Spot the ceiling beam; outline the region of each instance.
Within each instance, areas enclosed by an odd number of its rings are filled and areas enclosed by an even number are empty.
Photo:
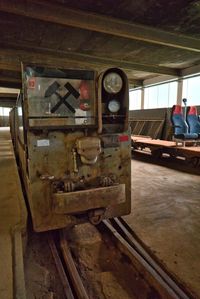
[[[136,79],[138,80],[133,79],[129,79],[129,88],[131,88],[142,87],[143,85],[143,80]]]
[[[144,87],[147,86],[160,84],[164,82],[168,82],[176,80],[178,80],[179,77],[177,76],[178,77],[166,75],[159,75],[161,76],[157,76],[152,78],[146,79],[143,81],[143,85]]]
[[[190,76],[196,74],[200,74],[200,64],[198,64],[184,69],[182,70],[181,71],[181,75],[182,77],[186,76]]]
[[[8,80],[8,82],[6,79],[2,80],[0,78],[0,88],[3,87],[10,88],[21,89],[22,85],[21,82],[13,82]]]
[[[10,78],[3,78],[3,80],[0,76],[0,88],[3,87],[10,88],[21,89],[22,85],[21,80],[17,81],[13,81],[11,80],[10,82]],[[130,88],[142,86],[143,84],[143,80],[133,79],[129,79],[129,84]]]
[[[9,65],[13,65],[14,70],[20,70],[20,62],[24,61],[28,63],[33,63],[46,64],[54,66],[66,68],[71,66],[76,67],[82,67],[86,68],[90,67],[96,69],[110,67],[117,67],[122,68],[126,70],[135,70],[159,74],[165,74],[175,76],[179,75],[179,70],[160,66],[155,65],[143,64],[125,60],[118,60],[105,57],[90,55],[74,52],[69,52],[58,50],[52,50],[45,48],[34,47],[20,44],[21,48],[19,48],[19,45],[12,43],[8,43],[4,45],[0,43],[0,69],[5,63],[5,70],[7,65],[7,70],[11,69]],[[19,65],[16,67],[16,63]]]
[[[1,62],[0,65],[0,87],[14,88],[21,89],[22,84],[21,81],[21,74],[20,72],[16,72],[12,71],[13,75],[13,77],[9,75],[9,77],[6,73],[6,71],[2,71],[1,68]],[[129,83],[130,87],[133,87],[142,86],[143,80],[137,79],[131,79],[133,78],[129,79]],[[11,66],[8,68],[12,68],[12,64]],[[18,67],[19,67],[19,63],[18,62]],[[15,69],[17,66],[14,66]]]
[[[0,99],[3,99],[1,98],[6,99],[8,98],[9,99],[17,100],[16,99],[18,95],[18,93],[0,93]]]
[[[0,70],[0,87],[15,88],[19,89],[20,87],[21,89],[21,74],[20,72],[4,70]]]
[[[11,109],[14,105],[15,107],[16,101],[17,98],[13,99],[15,98],[5,98],[7,99],[0,98],[0,106],[3,107],[11,107]]]
[[[70,9],[63,5],[51,4],[49,1],[45,2],[36,0],[32,1],[22,0],[18,1],[14,0],[0,0],[0,10],[4,12],[11,13],[36,19],[48,22],[50,22],[66,26],[70,26],[113,35],[127,38],[133,40],[138,40],[150,43],[192,51],[196,52],[200,52],[200,40],[192,37],[181,34],[169,32],[151,27],[132,23],[119,19],[104,16],[97,14],[86,12]]]
[[[13,82],[18,82],[21,78],[21,72],[17,72],[11,71],[0,70],[0,78],[7,78],[5,79]]]

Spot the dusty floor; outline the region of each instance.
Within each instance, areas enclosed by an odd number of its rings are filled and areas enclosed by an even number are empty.
[[[175,275],[194,292],[196,298],[200,298],[200,205],[200,176],[184,173],[164,167],[133,160],[132,163],[132,213],[124,218],[135,232],[154,253],[167,267]]]
[[[146,271],[142,266],[138,267],[138,263],[134,264],[134,258],[131,259],[127,252],[118,248],[116,244],[102,226],[96,227],[88,222],[84,224],[76,225],[74,228],[65,232],[67,238],[71,249],[72,255],[76,262],[76,266],[80,275],[85,288],[86,288],[89,299],[171,299],[172,297],[162,286],[149,275],[146,275]],[[66,298],[59,276],[52,257],[48,243],[48,233],[34,233],[30,229],[26,244],[25,264],[25,273],[26,291],[27,299],[62,299]]]
[[[47,234],[43,233],[35,233],[30,231],[25,252],[24,266],[25,270],[25,275],[26,291],[27,299],[64,299],[65,297],[62,285],[48,244],[47,238]]]
[[[14,246],[13,235],[24,230],[26,225],[26,211],[25,206],[16,164],[12,144],[9,128],[0,128],[0,269],[3,269],[0,281],[0,299],[9,299],[13,298],[13,293],[20,287],[15,283],[14,285],[15,277],[15,271],[13,271],[14,266],[13,262],[15,257],[15,254],[20,252],[21,248],[19,246],[15,246],[15,251],[13,248]],[[18,280],[22,291],[23,278],[18,276]],[[19,262],[19,267],[23,266]]]
[[[66,233],[73,255],[77,263],[78,271],[81,277],[90,299],[168,299],[173,297],[170,294],[150,277],[150,275],[145,275],[146,271],[142,272],[138,271],[138,267],[122,249],[119,250],[111,238],[109,234],[106,233],[103,227],[99,230],[90,223],[85,223],[74,227],[71,231]]]

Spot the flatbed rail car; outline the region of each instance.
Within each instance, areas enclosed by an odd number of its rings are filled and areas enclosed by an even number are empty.
[[[130,163],[131,155],[131,140],[128,122],[129,96],[128,81],[124,72],[116,67],[99,74],[93,71],[83,70],[64,70],[47,68],[30,65],[24,65],[22,69],[23,89],[18,99],[15,111],[11,116],[15,114],[14,124],[18,130],[12,128],[12,132],[16,132],[14,142],[32,217],[33,226],[35,231],[43,231],[65,227],[84,221],[89,218],[94,225],[103,219],[130,213],[131,201]]]
[[[140,150],[144,152],[145,149],[149,149],[152,155],[154,156],[161,157],[163,153],[164,154],[168,154],[170,156],[174,158],[178,157],[182,157],[186,159],[187,161],[192,163],[192,165],[196,167],[200,165],[200,146],[177,146],[175,141],[171,141],[155,139],[152,139],[148,137],[136,136],[132,135],[131,138],[132,146],[132,150]],[[190,144],[190,142],[187,143]]]

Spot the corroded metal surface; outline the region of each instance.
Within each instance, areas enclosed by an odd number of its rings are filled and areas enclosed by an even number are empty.
[[[101,188],[92,189],[92,193],[90,190],[79,191],[77,192],[73,192],[62,194],[64,193],[58,193],[53,195],[55,212],[59,214],[64,214],[75,213],[87,210],[98,208],[106,208],[106,207],[122,203],[124,203],[126,198],[125,189],[125,184],[119,184],[119,185]]]
[[[29,203],[35,232],[66,227],[88,219],[95,222],[99,219],[128,214],[131,208],[130,201],[130,170],[131,148],[130,132],[128,128],[128,82],[125,73],[117,68],[105,70],[99,78],[96,72],[89,70],[79,70],[71,69],[63,70],[43,68],[31,66],[25,66],[23,74],[24,80],[23,102],[22,96],[18,97],[16,116],[17,135],[14,139],[17,145],[16,150],[19,157],[19,164]],[[116,93],[106,93],[102,81],[109,72],[116,72],[122,79],[121,89]],[[118,101],[120,109],[115,113],[108,110],[108,105],[112,99]],[[98,209],[98,216],[94,211]],[[85,99],[87,105],[83,106]],[[21,109],[25,114],[20,114]]]

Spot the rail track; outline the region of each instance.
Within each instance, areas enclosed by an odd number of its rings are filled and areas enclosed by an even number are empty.
[[[145,298],[152,299],[166,299],[170,298],[177,299],[189,299],[194,298],[181,286],[155,261],[132,233],[126,223],[120,218],[115,218],[110,220],[104,220],[99,226],[95,227],[96,232],[101,234],[103,241],[105,237],[113,243],[112,248],[116,248],[122,255],[127,257],[128,262],[127,267],[133,267],[134,271],[138,272],[136,282],[138,281],[138,287],[136,284],[137,293],[126,298],[137,298],[141,299]],[[59,230],[57,233],[49,233],[48,238],[49,245],[64,289],[65,295],[67,299],[91,299],[102,298],[100,295],[92,295],[88,291],[92,286],[93,282],[88,281],[85,286],[86,278],[83,279],[79,263],[74,261],[73,255],[76,256],[70,248],[70,244],[67,240],[67,233],[63,230]],[[130,269],[121,274],[121,277],[131,274]],[[146,294],[143,289],[143,285],[148,290]],[[141,297],[139,294],[141,288]]]
[[[161,288],[165,289],[168,294],[173,298],[186,299],[192,298],[188,291],[182,289],[184,287],[180,287],[178,283],[162,268],[141,244],[133,234],[131,230],[124,220],[120,217],[114,218],[109,221],[104,221],[104,224],[107,228],[115,237],[121,246],[134,257],[141,266],[143,266],[148,275],[152,276],[158,283],[161,287]]]
[[[59,274],[64,290],[65,295],[67,299],[74,299],[78,298],[83,299],[89,299],[89,298],[85,289],[82,282],[80,275],[79,275],[72,256],[67,242],[64,234],[62,230],[60,230],[56,235],[53,233],[49,233],[48,238],[49,245]]]

